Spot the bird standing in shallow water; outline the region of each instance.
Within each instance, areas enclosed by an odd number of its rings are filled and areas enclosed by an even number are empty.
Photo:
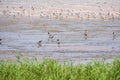
[[[115,32],[113,32],[113,40],[117,39],[116,38]]]
[[[58,47],[60,47],[60,40],[58,38],[57,41]]]
[[[48,32],[49,38],[48,39],[48,43],[51,39],[51,42],[53,42],[54,34],[53,35]]]
[[[38,41],[38,48],[41,47],[42,47],[42,40],[40,41]]]
[[[85,40],[87,40],[88,35],[87,34],[87,30],[85,30],[84,37]]]
[[[2,44],[2,41],[1,43],[2,39],[0,39],[0,44]]]

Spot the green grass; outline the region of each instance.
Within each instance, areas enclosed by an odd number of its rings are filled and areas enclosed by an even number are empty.
[[[120,60],[116,60],[112,63],[111,64],[107,64],[103,62],[96,62],[90,63],[86,65],[80,65],[74,66],[71,64],[66,64],[66,63],[62,65],[58,63],[54,60],[45,60],[41,63],[40,63],[36,60],[32,62],[27,61],[29,60],[22,61],[18,60],[18,63],[13,63],[9,61],[1,61],[0,66],[0,80],[120,80]]]

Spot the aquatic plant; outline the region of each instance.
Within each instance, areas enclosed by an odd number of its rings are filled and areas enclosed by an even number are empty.
[[[107,64],[109,63],[99,62],[95,62],[89,63],[85,65],[82,64],[78,65],[73,65],[72,63],[68,63],[60,64],[56,61],[54,60],[47,60],[49,59],[44,60],[41,64],[36,58],[34,61],[30,61],[27,59],[23,61],[18,60],[17,64],[9,61],[1,61],[0,66],[0,80],[120,80],[120,60],[116,60],[111,63]],[[18,59],[20,59],[19,57],[18,55]]]

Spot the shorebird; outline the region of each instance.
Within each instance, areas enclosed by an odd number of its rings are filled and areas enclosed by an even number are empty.
[[[1,43],[2,39],[0,39],[0,44],[2,44],[2,41]]]
[[[58,47],[60,47],[60,40],[58,38],[57,41]]]
[[[116,50],[115,49],[115,47],[112,47],[112,51]]]
[[[49,38],[48,37],[48,42],[51,40],[53,43],[53,39],[55,35],[53,33],[53,35],[48,32]]]
[[[117,39],[116,38],[115,32],[111,33],[113,34],[113,40]]]
[[[85,30],[84,37],[85,40],[87,40],[88,35],[87,34],[87,30]]]
[[[38,41],[38,48],[41,47],[42,47],[42,40],[40,41]]]

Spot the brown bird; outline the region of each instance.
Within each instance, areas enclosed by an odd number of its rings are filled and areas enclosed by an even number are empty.
[[[48,32],[49,37],[48,40],[49,42],[51,40],[53,43],[53,39],[55,35],[53,33],[53,35]]]
[[[60,47],[60,40],[58,38],[57,41],[58,47]]]
[[[38,41],[38,48],[41,47],[42,47],[42,40],[40,41]]]
[[[84,37],[85,40],[87,40],[88,35],[87,34],[87,30],[85,30]]]
[[[113,40],[117,39],[116,38],[116,35],[114,31],[112,34],[113,34]]]
[[[2,39],[0,39],[0,44],[2,44],[2,41],[1,43]]]

